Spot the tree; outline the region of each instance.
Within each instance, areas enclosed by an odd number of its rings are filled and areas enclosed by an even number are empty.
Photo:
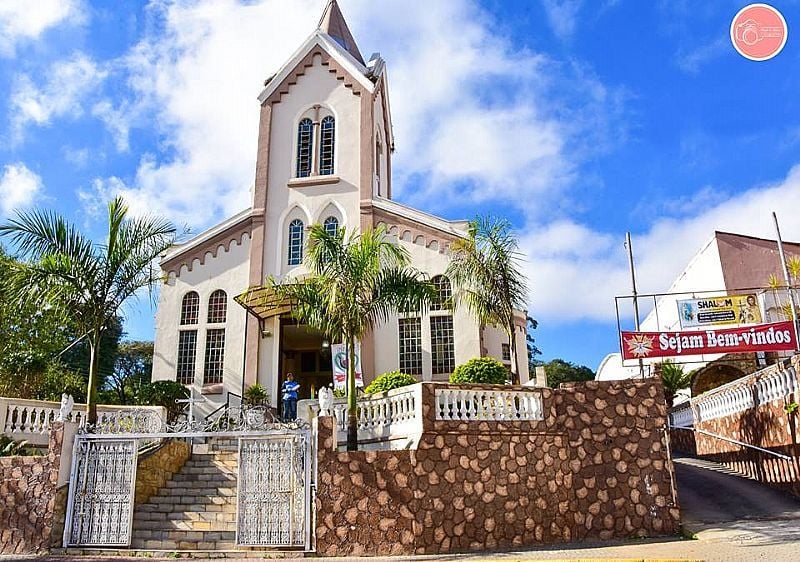
[[[120,404],[129,404],[133,402],[139,390],[142,386],[151,382],[152,373],[153,341],[125,341],[119,345],[113,370],[106,378],[105,388],[114,394],[115,401]]]
[[[538,328],[538,321],[531,316],[527,316],[526,344],[529,364],[529,371],[532,373],[536,366],[542,365],[541,360],[537,359],[536,356],[543,354],[536,344],[532,331]]]
[[[272,280],[274,291],[293,304],[292,313],[295,319],[321,331],[333,341],[343,341],[347,350],[347,387],[348,421],[347,450],[357,450],[357,418],[355,369],[356,363],[355,344],[377,325],[386,321],[392,312],[423,311],[438,296],[433,285],[418,272],[408,266],[409,258],[407,251],[401,247],[388,241],[383,228],[348,234],[341,228],[334,234],[328,233],[321,225],[313,225],[310,230],[308,250],[305,261],[310,274],[301,281],[278,285]]]
[[[13,263],[7,282],[11,294],[21,306],[52,307],[62,319],[72,319],[82,337],[86,338],[90,348],[89,377],[87,388],[87,419],[90,424],[96,423],[99,360],[103,332],[110,327],[119,314],[124,303],[142,289],[150,289],[160,278],[155,262],[173,243],[176,231],[171,223],[160,218],[148,217],[130,218],[128,208],[121,198],[116,198],[108,204],[108,231],[103,244],[93,242],[63,217],[54,212],[39,210],[18,213],[16,217],[0,227],[0,235],[10,238],[24,262]]]
[[[659,368],[664,390],[665,398],[668,408],[672,408],[675,396],[679,391],[690,387],[693,376],[693,372],[685,373],[682,365],[676,364],[669,360],[665,360],[656,367]]]
[[[548,386],[552,388],[558,388],[561,383],[570,382],[578,382],[594,380],[596,374],[591,369],[585,366],[579,365],[560,359],[556,359],[544,364],[546,376]]]
[[[75,337],[74,328],[68,323],[64,323],[54,310],[39,306],[31,305],[22,306],[15,300],[10,292],[7,281],[16,261],[7,255],[0,245],[0,395],[28,399],[35,399],[52,364],[57,364],[59,355]]]
[[[776,302],[780,307],[781,312],[787,320],[792,320],[792,305],[791,301],[796,299],[796,293],[798,288],[800,288],[800,257],[796,256],[789,256],[786,262],[786,266],[789,276],[789,284],[787,285],[783,275],[770,274],[768,281],[769,287],[773,290],[773,294]],[[777,296],[778,290],[786,290],[788,294],[788,299],[784,301]],[[797,313],[800,317],[800,309]]]
[[[456,304],[464,302],[481,324],[501,327],[508,338],[512,361],[512,383],[519,384],[519,369],[514,320],[514,310],[523,310],[528,293],[526,280],[520,270],[521,262],[517,238],[511,231],[511,226],[508,221],[489,218],[477,218],[470,223],[467,237],[456,241],[451,246],[452,259],[446,272],[455,285],[454,300]]]

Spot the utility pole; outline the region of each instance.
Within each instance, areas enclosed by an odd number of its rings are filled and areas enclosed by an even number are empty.
[[[626,237],[625,246],[628,250],[628,254],[631,277],[634,313],[635,330],[640,332],[640,326],[638,302],[635,273],[633,252],[630,232],[626,232]],[[644,371],[643,360],[639,358],[639,365],[640,377],[644,380]]]
[[[795,292],[792,286],[786,258],[784,250],[776,212],[772,212],[776,234],[778,250],[783,271],[784,277],[789,295],[791,315],[795,333],[795,338],[797,342],[797,305],[795,301]],[[797,343],[799,349],[800,347],[800,342]]]

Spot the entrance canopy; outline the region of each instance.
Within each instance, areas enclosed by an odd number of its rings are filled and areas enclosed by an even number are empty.
[[[278,294],[275,287],[270,285],[250,287],[246,292],[234,297],[235,301],[260,320],[264,320],[290,312],[295,304],[293,300]]]

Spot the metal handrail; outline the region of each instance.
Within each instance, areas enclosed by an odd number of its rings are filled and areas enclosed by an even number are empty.
[[[231,395],[238,397],[241,404],[242,400],[242,396],[238,394],[228,391],[226,394],[226,401],[217,408],[211,412],[206,416],[206,419],[210,420],[218,413],[222,415],[220,412],[226,411],[230,409],[230,399]]]
[[[783,460],[792,460],[791,456],[784,455],[770,450],[746,443],[714,433],[692,427],[679,427],[670,425],[668,429],[682,429],[704,434],[718,439],[750,448],[775,456]]]

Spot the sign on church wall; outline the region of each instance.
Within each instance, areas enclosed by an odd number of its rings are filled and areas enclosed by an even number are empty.
[[[345,344],[332,344],[331,349],[333,377],[335,390],[346,390],[347,372],[347,365],[348,361],[347,354],[347,350]],[[364,387],[361,362],[361,352],[360,343],[355,343],[355,353],[356,387]]]
[[[710,329],[695,331],[671,332],[637,332],[621,331],[621,350],[623,359],[630,360],[665,357],[751,352],[793,351],[797,346],[796,334],[791,321],[780,322],[728,329]]]
[[[718,325],[743,324],[757,324],[763,321],[759,305],[755,294],[745,294],[714,297],[698,299],[686,299],[677,301],[681,328],[700,327]]]

